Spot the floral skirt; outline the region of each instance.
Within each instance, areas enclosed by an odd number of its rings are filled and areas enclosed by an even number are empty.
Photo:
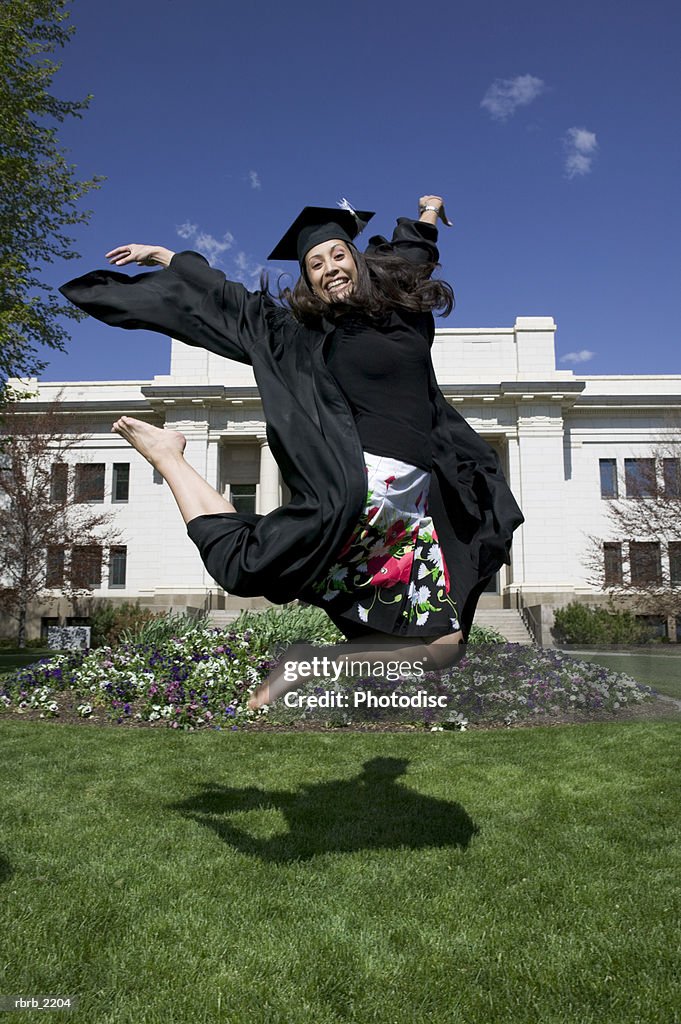
[[[433,636],[450,634],[460,629],[456,605],[451,597],[449,576],[433,522],[428,513],[429,472],[392,458],[364,452],[367,477],[367,497],[364,511],[354,530],[323,579],[312,584],[310,599],[325,609],[331,618],[349,638],[373,631],[402,636]]]

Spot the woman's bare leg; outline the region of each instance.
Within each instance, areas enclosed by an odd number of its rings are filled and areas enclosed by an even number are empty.
[[[185,523],[201,515],[217,514],[237,511],[234,507],[197,473],[184,459],[183,453],[187,442],[181,432],[159,428],[129,416],[123,416],[113,424],[112,430],[124,438],[163,476],[174,496]]]
[[[440,671],[454,666],[465,654],[463,632],[458,632],[432,638],[406,638],[399,648],[391,646],[396,642],[394,637],[380,633],[370,634],[357,641],[357,647],[366,643],[377,644],[376,648],[356,649],[352,644],[352,653],[343,657],[343,661],[366,661],[385,664],[394,661],[407,661],[412,663],[423,659],[425,671]],[[254,710],[284,695],[301,681],[297,678],[293,681],[284,679],[284,664],[295,660],[296,647],[287,653],[268,679],[255,690],[247,705]],[[309,657],[309,648],[305,648],[305,655]],[[319,654],[323,657],[323,647]]]

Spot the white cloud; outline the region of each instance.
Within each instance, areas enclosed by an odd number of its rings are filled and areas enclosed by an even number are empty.
[[[559,361],[563,362],[580,363],[589,361],[597,354],[589,350],[579,350],[581,351],[570,352],[560,357]]]
[[[176,234],[185,240],[194,237],[198,229],[197,225],[187,221],[181,225],[176,226]]]
[[[252,189],[260,190],[262,186],[258,173],[254,170],[249,170],[249,178],[250,184]]]
[[[222,238],[217,238],[211,234],[199,229],[198,225],[186,220],[184,223],[176,227],[176,234],[184,240],[192,240],[195,251],[205,256],[208,261],[214,264],[221,264],[220,256],[231,248],[234,242],[234,236],[229,232],[225,232]]]
[[[528,105],[544,91],[545,87],[543,80],[528,74],[509,79],[497,79],[488,89],[481,102],[481,107],[485,108],[495,120],[505,120],[513,115],[518,107]]]
[[[239,251],[233,259],[234,268],[233,272],[228,275],[231,279],[241,283],[250,290],[258,289],[260,285],[260,275],[262,271],[266,269],[264,265],[254,262],[244,251]]]
[[[583,176],[591,172],[592,162],[598,149],[596,134],[583,128],[572,127],[565,134],[563,141],[566,152],[565,163],[565,170],[567,177],[571,179],[577,176]]]
[[[221,267],[229,280],[241,283],[251,290],[260,288],[260,274],[266,267],[252,259],[247,252],[240,250],[223,260],[224,255],[234,248],[235,239],[231,232],[227,232],[219,239],[188,221],[176,228],[177,234],[184,239],[192,239],[192,248],[202,254],[212,265]]]
[[[226,232],[220,240],[209,233],[201,231],[195,238],[195,249],[200,253],[212,264],[218,265],[221,261],[220,257],[232,247],[234,241],[234,237],[230,232]]]

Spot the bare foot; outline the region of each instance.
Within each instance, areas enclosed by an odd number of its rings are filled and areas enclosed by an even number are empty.
[[[145,422],[129,416],[123,416],[112,425],[112,432],[116,432],[121,436],[146,459],[156,468],[167,457],[176,458],[182,456],[186,445],[186,438],[178,431],[159,428]]]
[[[284,662],[282,661],[273,670],[268,678],[255,689],[248,702],[248,707],[252,710],[257,710],[284,695],[295,687],[300,680],[296,672],[294,678],[286,678]],[[287,656],[286,665],[290,667],[291,661]]]
[[[270,700],[269,687],[266,683],[256,689],[248,702],[248,708],[255,711],[263,706],[268,704]]]

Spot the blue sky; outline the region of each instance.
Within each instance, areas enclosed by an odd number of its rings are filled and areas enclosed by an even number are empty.
[[[52,266],[46,278],[55,284],[105,264],[106,250],[133,241],[202,249],[228,275],[253,287],[268,252],[303,205],[332,205],[344,195],[357,207],[377,210],[371,229],[389,235],[397,215],[414,215],[419,194],[442,194],[455,228],[441,231],[442,275],[454,285],[458,307],[445,324],[455,327],[511,326],[518,315],[551,315],[557,322],[557,367],[587,374],[681,373],[679,316],[680,160],[679,129],[681,10],[677,2],[512,3],[490,0],[418,4],[404,0],[272,3],[219,0],[118,0],[115,4],[77,0],[70,6],[77,33],[64,52],[54,92],[72,100],[93,93],[90,111],[62,127],[60,138],[80,176],[107,175],[102,188],[85,199],[94,216],[76,235],[80,260]],[[51,354],[45,380],[138,379],[169,371],[169,341],[151,333],[116,331],[89,320],[74,326],[68,354]]]

